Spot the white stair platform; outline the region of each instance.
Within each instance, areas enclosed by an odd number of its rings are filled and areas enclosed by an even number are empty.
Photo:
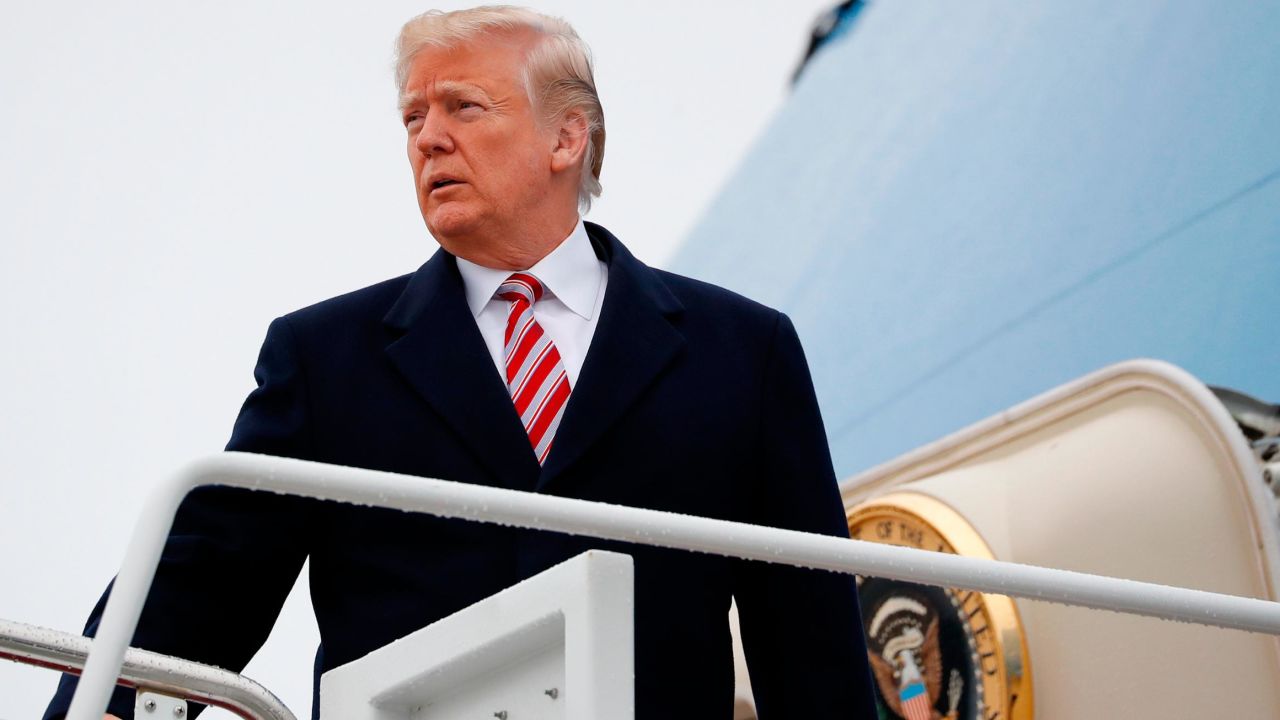
[[[325,673],[321,682],[321,716],[349,720],[452,720],[497,718],[501,720],[632,720],[634,716],[633,613],[633,568],[630,556],[602,551],[588,551],[350,663]]]

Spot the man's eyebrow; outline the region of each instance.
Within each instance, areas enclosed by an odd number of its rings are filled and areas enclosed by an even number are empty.
[[[433,89],[436,94],[444,96],[454,96],[469,92],[478,92],[486,99],[492,101],[492,96],[477,84],[455,81],[441,81],[433,84]],[[402,111],[422,101],[427,93],[421,90],[416,90],[402,95],[399,101],[399,106]]]
[[[398,104],[400,111],[403,112],[411,106],[420,102],[424,94],[420,91],[415,91],[401,94]]]

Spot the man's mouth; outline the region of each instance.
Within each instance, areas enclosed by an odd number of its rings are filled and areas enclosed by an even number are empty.
[[[451,178],[440,178],[430,182],[429,187],[430,191],[434,191],[442,188],[461,183],[462,182]]]

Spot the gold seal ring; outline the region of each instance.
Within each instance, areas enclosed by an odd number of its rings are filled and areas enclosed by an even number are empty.
[[[882,704],[897,714],[898,697],[886,697],[900,673],[890,658],[882,657],[877,636],[900,632],[888,645],[897,656],[908,631],[916,639],[912,665],[920,662],[922,677],[930,679],[928,696],[936,718],[951,720],[1032,720],[1034,709],[1031,666],[1021,620],[1014,602],[1007,596],[952,588],[938,589],[879,578],[858,578],[864,617],[863,621]],[[980,558],[995,559],[983,536],[951,506],[929,495],[901,490],[850,507],[846,514],[851,538]],[[917,627],[935,617],[941,626],[940,642],[919,629],[911,631],[910,608],[920,608]],[[886,621],[886,616],[895,611],[899,617]]]

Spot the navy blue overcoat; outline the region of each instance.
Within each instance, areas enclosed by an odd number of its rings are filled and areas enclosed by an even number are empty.
[[[440,250],[416,272],[288,314],[271,323],[255,372],[258,385],[244,404],[227,448],[837,535],[848,535],[812,383],[795,331],[786,316],[725,290],[640,264],[606,229],[587,223],[589,237],[610,273],[601,318],[546,464],[540,467],[465,301],[454,257]],[[730,719],[734,683],[727,610],[736,596],[757,703],[763,720],[875,717],[853,578],[710,556],[220,488],[194,493],[178,517],[133,644],[233,669],[242,668],[266,638],[305,558],[310,558],[310,589],[322,643],[315,660],[317,676],[594,546],[628,553],[635,561],[636,719]],[[45,718],[64,713],[75,681],[65,678]],[[123,717],[132,716],[131,694],[119,692],[110,709]],[[96,630],[101,601],[86,629]]]

